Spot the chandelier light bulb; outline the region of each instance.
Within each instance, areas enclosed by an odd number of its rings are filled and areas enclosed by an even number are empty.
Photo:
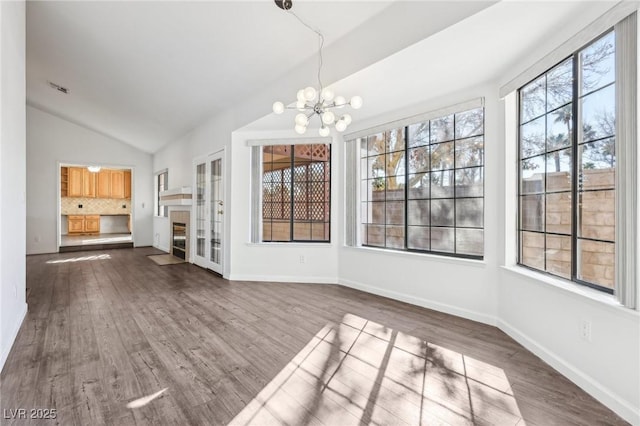
[[[299,89],[297,93],[297,100],[300,101],[304,102],[305,100],[305,94],[304,89]]]
[[[316,89],[312,88],[314,87],[309,86],[304,89],[304,99],[307,101],[312,101],[316,98],[317,94]]]
[[[295,120],[296,125],[305,126],[308,124],[308,120],[306,115],[302,113],[300,113],[296,115]]]
[[[334,102],[336,107],[341,108],[345,105],[346,105],[346,99],[342,96],[336,96]]]
[[[347,125],[345,121],[341,119],[342,120],[337,121],[335,125],[336,130],[339,132],[342,132],[347,129]]]
[[[350,114],[344,114],[341,118],[341,120],[343,120],[347,126],[351,124],[352,120],[352,118]]]
[[[284,111],[285,107],[283,103],[279,101],[273,103],[273,112],[276,114],[282,114]]]
[[[322,122],[327,125],[330,124],[334,123],[335,119],[335,117],[334,113],[330,111],[327,111],[322,114]]]
[[[294,128],[295,132],[299,134],[303,134],[306,132],[307,128],[306,126],[300,125],[296,125]]]
[[[328,102],[332,101],[335,95],[333,91],[330,89],[323,89],[321,98]]]
[[[319,135],[323,137],[325,137],[329,136],[330,132],[330,129],[327,127],[323,125],[319,130]]]
[[[350,104],[352,108],[356,109],[356,110],[361,108],[363,104],[363,99],[359,96],[355,96],[351,98]]]

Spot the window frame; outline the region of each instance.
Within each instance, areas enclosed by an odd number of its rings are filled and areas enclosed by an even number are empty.
[[[253,153],[259,157],[259,170],[253,170],[258,175],[254,190],[258,191],[257,205],[253,207],[256,209],[259,229],[257,231],[257,241],[252,242],[262,244],[317,244],[324,245],[331,244],[332,232],[332,172],[333,152],[331,140],[316,139],[307,141],[285,140],[272,141],[272,143],[260,143],[261,141],[256,141],[252,146],[258,150]],[[296,239],[294,229],[295,222],[294,205],[294,194],[293,187],[295,183],[293,170],[297,167],[295,164],[295,147],[301,145],[325,145],[329,151],[327,160],[322,162],[328,164],[328,180],[322,182],[328,184],[328,192],[326,202],[328,205],[327,213],[328,217],[327,222],[321,222],[327,226],[328,235],[328,239]],[[263,231],[264,221],[264,201],[263,197],[264,191],[264,172],[263,167],[264,163],[263,156],[265,148],[275,146],[289,146],[291,149],[289,168],[291,170],[290,195],[290,211],[288,220],[289,224],[289,240],[265,240]],[[307,199],[306,204],[310,203]]]
[[[357,173],[356,183],[357,189],[357,211],[356,215],[357,235],[357,246],[370,249],[382,250],[449,257],[454,258],[484,261],[486,244],[485,231],[486,192],[486,110],[483,100],[469,102],[446,108],[417,117],[406,119],[383,126],[379,126],[368,131],[358,132],[358,136],[352,135],[344,139],[354,144]],[[402,225],[404,232],[404,246],[400,248],[372,245],[364,242],[362,227],[368,225],[362,217],[362,203],[369,204],[369,200],[364,200],[362,192],[362,160],[366,159],[368,164],[369,155],[362,157],[360,144],[364,138],[366,144],[368,137],[383,133],[396,131],[401,128],[405,142],[403,150],[404,154],[404,172],[403,176],[405,180],[403,201],[404,207],[404,221]],[[432,226],[431,207],[429,209],[429,249],[409,248],[409,201],[424,201],[429,201],[429,207],[432,201],[449,200],[453,202],[453,226]],[[453,143],[453,167],[442,171],[453,173],[454,177],[452,185],[453,196],[444,198],[432,198],[431,185],[431,155],[432,147],[446,143]],[[409,160],[410,150],[421,147],[427,147],[429,152],[429,169],[420,173],[429,174],[429,198],[410,199],[408,184],[410,175]],[[451,125],[454,131],[452,139],[432,142],[430,132],[428,144],[410,146],[409,135],[411,126],[426,122],[431,126],[430,122],[452,116]],[[456,201],[466,199],[482,199],[482,227],[468,227],[456,226]],[[455,173],[460,170],[465,170],[471,168],[482,168],[482,196],[456,196]],[[478,137],[482,137],[482,162],[480,166],[474,166],[456,167],[456,141],[467,141]],[[482,230],[482,254],[455,253],[457,244],[455,231],[459,229],[467,229]],[[476,109],[480,109],[482,113],[482,132],[462,138],[456,137],[456,116]],[[453,245],[455,251],[451,252],[432,250],[431,228],[449,228],[454,230]],[[385,219],[385,239],[387,223]],[[385,194],[385,212],[387,207]],[[387,156],[386,150],[381,155]]]
[[[616,251],[619,246],[614,233],[614,241],[608,241],[582,237],[578,237],[579,207],[579,194],[580,162],[579,158],[580,148],[583,144],[599,142],[612,138],[617,141],[617,134],[602,137],[582,143],[578,140],[582,123],[579,123],[579,106],[582,99],[599,91],[619,85],[616,79],[586,93],[581,93],[581,69],[580,56],[581,52],[614,32],[615,43],[615,27],[610,27],[604,31],[576,49],[573,52],[516,89],[516,174],[516,262],[517,266],[558,279],[564,280],[605,293],[613,295],[616,287],[608,287],[589,282],[578,278],[578,240],[587,240],[591,241],[613,243]],[[545,208],[543,215],[544,230],[540,232],[522,229],[522,213],[521,200],[523,195],[522,190],[522,126],[544,117],[546,124],[547,116],[552,112],[571,104],[571,119],[572,133],[569,146],[553,149],[551,152],[558,152],[569,149],[571,153],[571,234],[567,237],[571,238],[571,268],[570,279],[544,269],[539,269],[522,263],[522,232],[532,232],[543,235],[545,239],[544,252],[544,262],[546,266],[546,235],[565,235],[546,231],[546,198],[548,194],[562,193],[564,192],[547,192],[547,172],[545,167],[544,192],[532,195],[543,195]],[[541,77],[545,76],[552,70],[571,59],[572,69],[572,92],[570,100],[563,104],[556,106],[550,111],[545,111],[542,115],[533,117],[522,123],[522,89]],[[524,160],[538,156],[546,156],[550,153],[546,148],[542,152],[531,156],[525,156]],[[618,52],[617,46],[614,45],[614,62]],[[617,174],[618,161],[616,156],[616,165],[615,169]],[[618,262],[618,257],[614,253],[614,261]],[[619,188],[614,186],[614,191],[618,192]],[[545,87],[545,101],[547,98],[547,92]],[[618,111],[616,109],[615,116],[617,120]],[[617,101],[614,96],[614,106]],[[545,146],[547,136],[545,131]]]

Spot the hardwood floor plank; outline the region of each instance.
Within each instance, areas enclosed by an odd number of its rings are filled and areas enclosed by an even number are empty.
[[[324,426],[357,424],[408,425],[623,425],[624,421],[497,328],[336,285],[281,283],[230,282],[191,264],[158,266],[145,256],[159,253],[153,247],[27,256],[27,278],[29,311],[0,377],[1,409],[57,408],[59,417],[51,422],[5,419],[4,424],[117,425],[288,425],[309,424]],[[166,389],[159,397],[136,409],[126,408],[127,403]]]

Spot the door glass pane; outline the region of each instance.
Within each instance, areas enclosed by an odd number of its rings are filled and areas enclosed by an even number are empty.
[[[213,263],[220,264],[221,262],[222,225],[224,210],[222,195],[222,169],[221,158],[211,162],[211,194],[210,198],[211,224],[211,238],[210,259]]]
[[[197,165],[196,173],[196,256],[205,257],[205,240],[206,236],[205,231],[206,223],[205,208],[206,210],[205,202],[206,180],[206,163]]]

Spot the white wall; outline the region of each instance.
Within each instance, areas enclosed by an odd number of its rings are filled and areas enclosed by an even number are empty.
[[[151,246],[153,241],[152,218],[154,208],[152,155],[138,150],[122,142],[110,138],[28,105],[27,110],[27,241],[26,250],[27,254],[47,253],[57,252],[58,196],[59,163],[78,164],[93,164],[132,169],[132,220],[134,246]]]
[[[1,113],[0,128],[0,363],[0,370],[4,364],[27,310],[26,300],[25,231],[25,191],[26,187],[25,120],[25,104],[26,100],[25,81],[25,2],[0,2],[0,109]]]

